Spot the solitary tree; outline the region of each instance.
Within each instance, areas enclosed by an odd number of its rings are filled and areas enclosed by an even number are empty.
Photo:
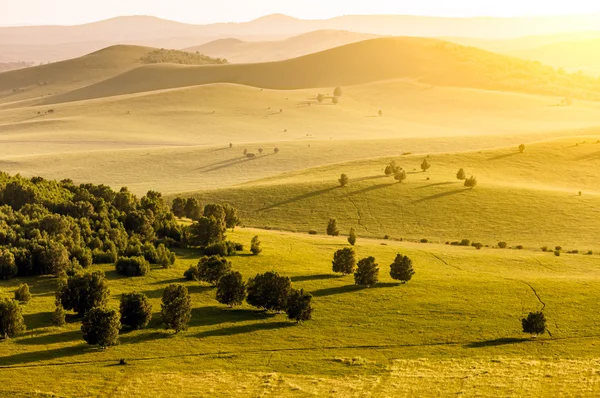
[[[412,277],[415,273],[413,269],[412,262],[409,257],[398,254],[393,262],[390,267],[390,275],[392,279],[401,281],[403,283],[410,281]]]
[[[147,297],[147,296],[142,293],[126,293],[121,296],[120,307],[121,323],[133,329],[141,329],[147,326],[152,317],[152,306]]]
[[[261,253],[262,252],[262,248],[260,247],[261,243],[258,236],[254,236],[251,241],[251,245],[250,250],[253,255],[257,255]]]
[[[325,97],[323,94],[319,93],[317,96],[317,101],[320,103],[322,103]]]
[[[458,180],[462,180],[462,181],[466,180],[466,174],[463,168],[460,168],[457,173],[456,176]]]
[[[476,177],[472,176],[471,177],[465,180],[464,186],[468,188],[472,189],[477,185],[477,181]]]
[[[341,87],[337,87],[335,88],[333,93],[334,97],[341,97],[342,95],[342,89]]]
[[[233,143],[230,142],[229,144],[229,148],[232,148],[233,147]]]
[[[297,322],[306,321],[311,319],[313,309],[311,305],[312,295],[308,293],[305,293],[303,289],[300,290],[292,289],[291,293],[288,299],[286,311],[288,318]]]
[[[274,147],[274,153],[277,154],[278,154],[280,150],[278,150],[280,149],[276,147],[275,149]]]
[[[354,274],[355,280],[355,284],[370,287],[376,284],[378,280],[379,269],[374,257],[368,257],[360,260],[357,265],[357,269]]]
[[[423,172],[426,172],[431,166],[427,159],[424,159],[421,165],[421,168]]]
[[[287,277],[280,276],[275,272],[265,272],[267,273],[257,275],[249,280],[247,286],[247,302],[251,305],[269,311],[273,311],[280,312],[286,309],[287,300],[291,292],[291,280]]]
[[[406,171],[402,169],[400,169],[395,173],[394,178],[396,180],[400,183],[402,183],[407,177]]]
[[[330,219],[328,223],[327,229],[326,231],[328,236],[337,236],[339,235],[339,231],[337,227],[337,224],[336,219]]]
[[[187,330],[188,324],[191,318],[191,299],[186,287],[178,284],[171,284],[164,290],[162,299],[161,308],[162,319],[166,329],[173,329],[177,333],[183,330]]]
[[[246,285],[243,280],[240,272],[229,272],[220,278],[217,284],[216,298],[219,303],[227,305],[231,308],[237,305],[241,305],[246,296]]]
[[[119,341],[119,332],[121,328],[120,316],[116,310],[102,307],[97,307],[89,310],[85,316],[81,328],[83,335],[83,339],[90,345],[97,345],[103,348],[111,346],[117,345]]]
[[[258,150],[259,154],[262,154],[264,150],[261,146]]]
[[[334,257],[332,263],[332,271],[338,273],[342,273],[343,275],[347,275],[353,273],[356,267],[356,261],[354,249],[346,247],[347,248],[340,249],[334,253]]]
[[[349,234],[348,241],[350,244],[350,245],[354,246],[356,242],[356,236],[354,228],[351,228]]]
[[[18,301],[24,303],[28,303],[31,298],[29,287],[27,283],[25,283],[20,285],[14,293],[14,299]]]
[[[339,100],[338,97],[333,97],[332,100],[332,104],[336,105],[339,104]]]
[[[382,117],[383,116],[383,112],[384,111],[380,110],[378,112],[379,117]]]
[[[23,319],[22,311],[17,301],[8,299],[0,299],[0,337],[6,339],[20,334],[25,330],[24,317]]]
[[[525,146],[524,144],[520,144],[518,150],[519,148],[519,152],[522,153],[525,151]]]
[[[546,320],[544,314],[541,312],[530,312],[527,317],[521,320],[523,332],[527,333],[532,335],[532,337],[536,337],[541,334],[545,333],[546,329]]]
[[[345,187],[348,184],[349,180],[348,176],[345,174],[341,174],[340,178],[338,179],[338,183],[339,181],[341,187]]]

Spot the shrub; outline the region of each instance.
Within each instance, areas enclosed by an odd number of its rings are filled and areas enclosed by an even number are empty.
[[[341,97],[342,95],[342,91],[341,87],[337,87],[335,88],[333,93],[334,97]]]
[[[459,246],[471,246],[471,241],[468,239],[462,239],[459,244]]]
[[[291,293],[288,299],[286,311],[288,318],[297,322],[306,321],[311,319],[313,309],[311,305],[312,295],[308,293],[304,293],[303,289],[300,290],[292,289]]]
[[[254,236],[251,241],[251,245],[250,250],[253,255],[257,255],[261,253],[262,252],[262,248],[260,246],[261,242],[259,240],[258,236]]]
[[[142,256],[136,257],[123,257],[119,258],[115,265],[116,272],[119,274],[131,277],[138,276],[144,276],[148,274],[150,270],[150,265],[148,261]]]
[[[207,246],[203,248],[203,254],[207,256],[219,256],[226,257],[228,254],[228,248],[226,242],[218,242]]]
[[[415,272],[412,265],[412,261],[409,257],[398,254],[393,262],[390,267],[390,275],[392,279],[401,281],[403,283],[410,281]]]
[[[522,245],[517,245],[516,248],[518,250],[523,250],[524,248],[524,246]]]
[[[476,177],[472,176],[471,177],[465,180],[464,186],[468,188],[472,189],[477,185],[477,181]]]
[[[520,144],[518,148],[519,152],[522,153],[525,151],[525,146],[524,144]]]
[[[21,309],[17,301],[8,299],[0,299],[0,337],[5,339],[16,336],[23,332],[25,328],[24,320]]]
[[[27,283],[25,283],[20,285],[14,293],[14,297],[17,301],[25,303],[29,302],[31,298],[29,287]]]
[[[16,276],[18,272],[18,267],[17,267],[14,255],[10,251],[0,247],[0,278],[5,280],[10,279]]]
[[[234,242],[234,247],[237,253],[238,251],[240,252],[244,250],[244,248],[243,244]]]
[[[182,330],[187,330],[187,326],[191,318],[191,299],[187,289],[185,286],[175,284],[171,284],[164,290],[162,299],[161,308],[162,319],[166,329],[173,329],[177,333]]]
[[[241,305],[246,297],[246,285],[243,280],[242,275],[238,272],[229,272],[220,278],[217,284],[216,298],[219,303],[227,305],[231,308],[237,305]]]
[[[281,276],[277,273],[272,271],[257,275],[249,280],[247,286],[247,302],[251,305],[269,311],[275,311],[280,312],[286,309],[287,300],[291,292],[291,282],[289,278]]]
[[[174,264],[176,260],[176,256],[174,252],[171,251],[162,243],[158,245],[156,252],[157,260],[157,264],[161,265],[164,268],[168,268]]]
[[[197,267],[198,276],[198,280],[209,283],[215,287],[220,278],[224,275],[231,271],[231,263],[226,259],[220,256],[211,256],[209,257],[205,256],[199,260]]]
[[[591,250],[590,250],[585,254],[589,255],[593,255],[593,251]]]
[[[339,231],[337,227],[337,223],[336,219],[330,219],[328,223],[327,229],[326,231],[328,236],[337,236],[339,235]]]
[[[103,272],[101,270],[90,273],[77,274],[59,282],[59,286],[56,292],[56,298],[58,303],[62,304],[65,310],[74,310],[80,317],[92,308],[101,307],[107,304],[109,295],[109,288]]]
[[[561,251],[559,250],[555,250],[554,254],[558,257],[561,256]]]
[[[472,243],[472,246],[476,248],[477,250],[481,250],[483,248],[483,244],[478,242],[474,242],[476,243]]]
[[[550,249],[546,246],[544,246],[540,249],[544,252],[548,252],[549,250]]]
[[[558,251],[562,251],[562,247],[560,246],[555,246],[555,250]]]
[[[198,266],[196,265],[191,265],[184,273],[184,278],[189,281],[199,281],[200,279],[199,275]]]
[[[462,180],[462,181],[466,180],[466,174],[464,170],[465,169],[460,168],[457,173],[456,176],[458,180]]]
[[[383,116],[383,110],[380,109],[378,112],[378,116],[381,117]]]
[[[332,271],[337,273],[341,273],[344,275],[352,274],[355,271],[356,265],[355,251],[351,248],[344,248],[339,250],[334,253],[334,257],[332,263]]]
[[[116,262],[118,258],[118,256],[116,252],[110,251],[106,251],[106,252],[99,249],[94,249],[92,253],[93,259],[93,263],[96,264],[111,264]]]
[[[502,249],[503,249],[507,248],[508,244],[507,246],[507,242],[498,242],[498,247]]]
[[[530,312],[527,317],[521,320],[522,324],[522,329],[524,333],[531,334],[534,338],[541,334],[544,334],[546,330],[546,320],[544,314],[541,312]]]
[[[349,234],[348,241],[350,245],[354,246],[356,242],[356,236],[354,228],[351,228]]]
[[[348,184],[349,180],[348,176],[345,174],[341,174],[340,179],[339,177],[338,181],[341,187],[345,187]]]
[[[310,230],[307,232],[311,235],[316,235],[319,233],[315,230]]]
[[[362,258],[359,262],[358,261],[356,272],[354,273],[355,283],[357,285],[367,286],[370,287],[374,285],[378,282],[378,277],[379,271],[378,264],[375,263],[375,257]]]
[[[147,326],[152,317],[152,307],[146,295],[139,293],[126,293],[121,296],[120,309],[121,316],[120,320],[122,324],[133,329],[141,329]]]
[[[89,310],[85,316],[81,328],[83,335],[83,339],[90,345],[97,345],[104,348],[118,344],[119,332],[121,328],[121,324],[119,315],[117,311],[113,309],[95,307]]]
[[[422,238],[420,241],[420,243],[427,243],[430,241],[426,238]]]
[[[65,326],[66,322],[66,313],[62,305],[57,305],[52,315],[52,325],[59,327]]]

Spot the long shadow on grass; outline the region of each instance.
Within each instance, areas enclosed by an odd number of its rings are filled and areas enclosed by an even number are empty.
[[[3,366],[9,366],[21,364],[36,363],[43,361],[47,361],[81,355],[94,350],[84,343],[79,345],[70,347],[64,347],[56,349],[22,353],[9,356],[0,357],[0,363]]]
[[[182,275],[180,278],[176,278],[167,280],[161,280],[147,284],[150,285],[169,285],[171,284],[184,283],[188,281]]]
[[[423,189],[440,186],[453,185],[458,183],[460,182],[441,182],[439,183],[434,183],[418,187],[415,189]]]
[[[136,333],[132,330],[123,330],[119,337],[120,344],[134,344],[147,342],[161,339],[170,337],[173,334],[166,331],[167,330],[160,332],[157,331],[141,333]]]
[[[271,323],[257,323],[246,325],[227,327],[208,331],[202,332],[191,337],[202,338],[221,336],[229,336],[250,333],[257,331],[265,330],[269,330],[280,329],[295,326],[295,323],[289,322],[275,322]]]
[[[209,307],[192,308],[192,318],[189,325],[193,327],[217,325],[225,323],[232,323],[243,322],[253,320],[263,320],[270,319],[276,315],[262,311],[258,311],[247,309],[230,309],[226,307],[210,306]]]
[[[332,295],[348,293],[357,292],[362,290],[373,289],[385,288],[396,287],[402,285],[399,283],[378,283],[371,287],[367,287],[355,285],[348,285],[336,287],[321,289],[310,292],[315,297],[323,297]]]
[[[508,158],[520,154],[520,152],[513,152],[506,154],[498,155],[494,157],[487,159],[489,161],[500,160]]]
[[[328,193],[335,190],[339,188],[338,186],[333,186],[335,187],[331,187],[303,194],[289,199],[281,202],[276,203],[266,207],[258,210],[260,211],[264,211],[279,207],[280,206],[293,203],[299,201]]]
[[[478,342],[473,342],[465,345],[466,348],[479,348],[499,346],[515,344],[532,341],[530,338],[500,338],[498,339],[486,340]]]
[[[412,202],[414,204],[416,204],[428,201],[442,198],[459,194],[468,191],[468,189],[463,188],[455,190],[444,192],[419,199]]]
[[[70,331],[61,333],[49,334],[22,339],[15,340],[16,344],[31,345],[44,345],[60,343],[64,343],[76,341],[83,341],[82,334],[80,330]]]
[[[191,284],[187,284],[184,279],[177,281],[186,286],[190,294],[201,293],[212,290],[215,287],[205,285]],[[157,299],[158,298],[162,298],[164,290],[163,288],[159,288],[159,289],[143,291],[142,293],[146,295],[149,298]]]
[[[353,196],[366,193],[380,189],[386,188],[389,187],[394,186],[398,183],[384,183],[382,184],[378,184],[362,189],[355,191],[349,193],[348,196]]]
[[[327,274],[320,274],[316,275],[311,275],[297,276],[291,277],[291,281],[294,282],[312,281],[319,280],[337,279],[342,277],[341,275]]]
[[[588,160],[594,160],[600,158],[600,151],[597,151],[574,159],[575,161]]]
[[[33,314],[27,314],[23,316],[25,324],[29,330],[33,330],[44,327],[50,326],[52,323],[52,312],[41,312]]]

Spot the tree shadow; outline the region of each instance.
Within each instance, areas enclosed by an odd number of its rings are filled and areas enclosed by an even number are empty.
[[[598,151],[573,159],[576,161],[589,160],[593,160],[600,159],[600,151]]]
[[[418,187],[415,189],[423,189],[440,186],[453,185],[458,183],[460,182],[441,182],[439,183],[434,183]]]
[[[367,193],[375,190],[382,189],[388,187],[394,186],[397,184],[395,183],[385,183],[381,184],[378,184],[362,189],[349,193],[348,196],[355,196],[361,194]]]
[[[343,277],[342,275],[326,274],[320,274],[316,275],[311,275],[297,276],[291,277],[291,281],[294,282],[312,281],[319,280],[337,279]]]
[[[22,353],[4,357],[0,357],[0,363],[4,366],[10,366],[34,363],[38,363],[42,361],[49,361],[61,358],[74,357],[72,356],[82,355],[95,349],[83,344],[75,346],[65,347],[49,350],[43,350],[39,351]]]
[[[477,342],[473,342],[465,345],[466,348],[477,348],[490,347],[508,345],[521,343],[531,341],[531,338],[497,338],[499,339],[486,340]]]
[[[350,181],[357,182],[363,181],[374,180],[383,178],[387,178],[391,177],[384,174],[380,174],[382,175],[377,175],[373,176],[363,177],[353,179]]]
[[[15,340],[16,344],[29,345],[45,345],[59,343],[64,343],[76,341],[83,341],[82,334],[81,330],[76,330],[60,333],[46,334],[38,336],[22,339]]]
[[[256,323],[247,325],[235,326],[223,328],[202,332],[197,334],[191,337],[202,338],[224,336],[229,336],[241,334],[251,333],[256,331],[267,330],[271,330],[285,328],[295,326],[295,323],[289,322],[274,322],[270,323]]]
[[[189,281],[184,280],[186,279],[178,280],[179,284],[186,286],[190,294],[201,293],[214,289],[214,287],[206,285],[199,285],[198,282],[193,282],[185,283]],[[142,291],[141,293],[145,294],[148,298],[155,299],[159,299],[163,297],[164,288],[158,288],[158,289]]]
[[[111,270],[106,272],[105,271],[105,275],[106,279],[110,281],[115,280],[121,280],[129,278],[132,278],[118,273],[117,274],[116,270]]]
[[[338,186],[334,186],[336,187],[331,187],[319,190],[306,193],[289,199],[281,202],[276,203],[258,210],[259,211],[264,211],[273,209],[283,205],[290,204],[296,202],[313,197],[325,194],[330,192],[339,188]]]
[[[132,333],[137,331],[131,330],[126,330],[119,336],[119,340],[121,344],[134,344],[147,342],[161,339],[170,337],[172,335],[166,331],[160,332],[156,331],[144,333]]]
[[[226,323],[234,323],[255,320],[266,320],[274,317],[275,314],[259,311],[247,309],[231,309],[227,307],[210,306],[208,307],[192,308],[192,318],[188,326],[196,327],[201,326],[211,326]]]
[[[23,315],[24,320],[25,324],[29,330],[34,330],[40,328],[46,327],[52,325],[52,318],[53,312],[38,312],[40,313],[28,314]]]
[[[522,152],[514,152],[506,154],[498,155],[494,157],[487,159],[489,161],[500,160],[504,159],[517,155],[518,155]]]
[[[341,286],[321,289],[310,292],[312,296],[317,297],[323,297],[333,295],[348,293],[356,292],[365,288],[357,285],[345,285]]]
[[[239,156],[241,157],[232,158],[217,162],[212,163],[204,166],[199,167],[193,170],[194,171],[204,172],[213,170],[214,169],[218,170],[218,168],[222,167],[226,167],[243,161],[247,158],[244,156]]]
[[[413,201],[412,203],[415,204],[421,203],[427,201],[438,199],[445,197],[454,195],[462,193],[468,191],[468,189],[462,188],[463,189],[452,190],[454,191],[449,191],[433,195]]]
[[[187,286],[189,294],[197,294],[202,293],[216,289],[216,287],[211,285],[189,285],[191,286]]]
[[[185,283],[186,281],[185,277],[182,276],[181,278],[177,278],[166,280],[162,280],[146,284],[149,285],[167,285],[181,283]]]

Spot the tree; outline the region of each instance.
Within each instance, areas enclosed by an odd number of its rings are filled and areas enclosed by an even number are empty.
[[[126,293],[121,296],[120,307],[121,318],[120,319],[121,323],[133,329],[141,329],[147,326],[152,317],[152,307],[146,295],[142,293]]]
[[[185,204],[184,211],[186,217],[191,219],[195,221],[201,218],[202,216],[202,208],[200,204],[196,198],[188,198]]]
[[[31,298],[29,287],[27,283],[25,283],[20,285],[14,293],[14,299],[18,301],[24,303],[28,303]]]
[[[273,271],[257,275],[249,280],[247,286],[247,302],[251,305],[269,311],[273,311],[280,312],[286,309],[287,300],[291,292],[291,280],[287,277],[279,276],[279,274]]]
[[[169,250],[165,245],[161,243],[156,249],[156,263],[160,265],[164,268],[168,268],[175,263],[176,259],[175,253]]]
[[[228,204],[224,204],[223,206],[222,204],[225,214],[225,220],[226,228],[234,229],[236,226],[240,225],[241,221],[236,208]]]
[[[232,148],[233,147],[233,143],[230,142],[229,144],[229,148]]]
[[[85,316],[81,328],[83,335],[83,339],[90,345],[97,345],[103,348],[111,346],[117,345],[119,341],[119,332],[121,328],[120,316],[116,310],[102,307],[97,307],[89,310]]]
[[[24,317],[23,319],[22,311],[17,301],[8,299],[0,299],[0,337],[6,339],[20,334],[25,330]]]
[[[65,325],[66,323],[66,314],[64,308],[60,304],[56,306],[55,310],[52,315],[52,323],[54,326],[61,327]]]
[[[248,150],[245,148],[243,151],[243,155],[246,156],[248,154]]]
[[[260,247],[261,243],[258,236],[254,236],[251,241],[251,245],[250,250],[251,251],[253,255],[257,255],[261,253],[262,252],[262,248]]]
[[[423,172],[426,172],[431,166],[427,159],[424,159],[421,165],[421,168]]]
[[[337,227],[337,223],[336,219],[330,219],[328,223],[327,229],[326,231],[328,236],[337,236],[339,235],[339,231]]]
[[[225,237],[226,228],[226,224],[224,220],[218,220],[214,217],[205,217],[203,216],[195,223],[187,227],[186,231],[187,233],[187,242],[189,246],[194,246],[203,247],[223,241]]]
[[[220,278],[231,271],[231,262],[224,258],[220,256],[209,256],[211,257],[203,256],[199,261],[197,266],[198,268],[198,280],[209,283],[215,287]]]
[[[277,154],[278,154],[280,150],[278,150],[280,149],[276,147],[275,149],[274,147],[274,153]]]
[[[525,146],[524,144],[520,144],[518,149],[520,153],[523,153],[525,150]]]
[[[229,272],[220,278],[217,284],[216,298],[219,303],[227,305],[231,308],[237,305],[241,305],[246,296],[246,285],[240,272]]]
[[[376,284],[378,280],[379,269],[374,257],[367,257],[369,258],[364,258],[358,261],[356,272],[354,274],[355,284],[370,287]]]
[[[342,89],[341,87],[337,87],[335,88],[333,93],[334,97],[341,97],[343,93],[342,94]]]
[[[178,197],[173,200],[172,207],[172,211],[175,216],[181,218],[185,216],[186,214],[186,210],[185,212],[187,202],[186,200],[180,197]]]
[[[415,272],[412,265],[412,261],[409,257],[398,254],[393,262],[390,267],[390,275],[392,279],[401,281],[403,283],[410,281]]]
[[[115,265],[116,272],[121,275],[132,277],[139,276],[144,276],[148,274],[150,270],[150,265],[144,256],[138,256],[136,257],[120,257],[117,261]]]
[[[332,263],[332,271],[338,273],[342,273],[343,275],[347,275],[353,273],[356,267],[356,261],[354,249],[348,247],[339,250],[334,253],[334,257]]]
[[[312,295],[308,293],[305,293],[303,289],[299,290],[293,288],[288,299],[286,311],[288,318],[297,322],[306,321],[311,319],[313,309],[311,305]]]
[[[333,97],[332,100],[332,104],[336,105],[339,104],[339,100],[338,97]]]
[[[348,184],[349,180],[348,176],[345,174],[341,174],[340,178],[338,179],[338,183],[339,181],[341,187],[345,187]]]
[[[472,176],[471,177],[465,180],[464,186],[468,188],[472,189],[477,185],[477,181],[476,177]]]
[[[356,242],[356,236],[354,228],[351,228],[349,234],[348,241],[350,244],[350,245],[354,246]]]
[[[546,330],[546,320],[544,314],[541,312],[530,312],[527,317],[521,320],[523,332],[527,333],[532,335],[532,337],[536,337],[541,334],[544,334]]]
[[[378,112],[379,117],[382,117],[383,115],[383,111],[380,109]]]
[[[394,178],[396,180],[400,183],[402,183],[407,177],[406,171],[402,169],[400,169],[395,173]]]
[[[91,273],[76,274],[60,281],[56,294],[57,302],[63,306],[65,310],[74,310],[79,316],[83,316],[86,312],[95,307],[102,307],[107,304],[109,296],[109,289],[103,271],[96,271]]]
[[[8,250],[0,247],[0,278],[5,280],[10,279],[16,276],[18,272],[18,268],[16,264],[14,255]]]
[[[262,154],[264,150],[262,147],[258,149],[259,154]]]
[[[462,180],[462,181],[466,180],[466,174],[463,168],[460,168],[457,173],[456,176],[458,180]]]
[[[191,319],[191,299],[187,288],[184,286],[176,284],[172,284],[164,289],[162,300],[161,309],[162,319],[166,329],[173,329],[177,333],[183,330],[187,330],[188,323]]]
[[[318,99],[316,100],[320,103],[322,103],[325,97],[323,94],[319,93],[316,98]]]

